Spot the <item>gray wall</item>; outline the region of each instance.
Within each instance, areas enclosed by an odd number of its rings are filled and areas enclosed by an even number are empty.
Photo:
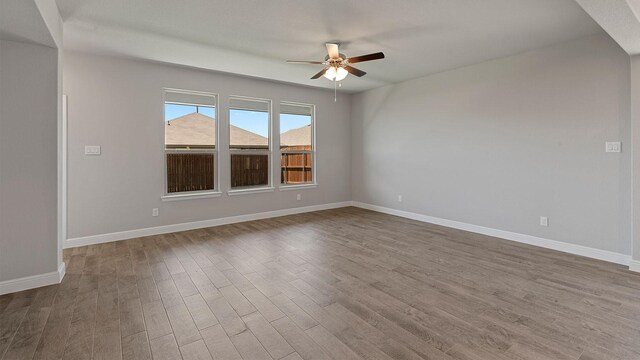
[[[630,58],[605,34],[587,38],[393,85],[354,95],[352,107],[353,197],[356,201],[601,249],[631,255],[631,191],[630,106]],[[605,141],[622,141],[622,154],[605,153]],[[539,226],[539,216],[548,216],[550,224],[547,228]],[[399,194],[404,196],[403,202],[396,201]]]
[[[637,263],[631,265],[640,272],[640,55],[631,56],[631,129],[633,148],[633,213],[633,249],[632,258]]]
[[[68,97],[68,238],[72,238],[268,211],[351,200],[351,157],[350,95],[340,94],[337,103],[333,103],[333,92],[150,62],[65,52],[64,75],[64,92]],[[163,87],[213,92],[220,95],[220,133],[226,133],[228,96],[232,94],[272,99],[275,115],[282,100],[316,104],[318,188],[313,189],[234,196],[229,196],[225,193],[222,197],[168,202],[161,202],[164,187],[163,156]],[[221,136],[221,190],[228,190],[228,170],[229,162],[224,150],[228,141]],[[83,155],[84,145],[102,145],[102,156],[92,157]],[[160,217],[151,217],[152,208],[158,207]],[[296,193],[302,194],[302,201],[296,201]]]
[[[58,49],[40,45],[0,40],[0,281],[57,271],[57,185],[58,65]]]

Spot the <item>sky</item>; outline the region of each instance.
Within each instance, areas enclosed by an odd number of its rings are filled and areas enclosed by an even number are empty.
[[[208,107],[200,106],[199,107],[188,105],[165,104],[165,121],[171,120],[188,114],[196,112],[196,108],[201,114],[213,117],[215,117],[216,109],[212,107]]]
[[[267,137],[268,133],[268,114],[264,112],[239,110],[231,109],[229,116],[231,124],[262,136]],[[216,113],[216,109],[212,107],[199,106],[199,107],[188,105],[165,104],[165,122],[197,111],[205,116],[215,117]],[[289,130],[301,127],[310,124],[311,120],[311,116],[280,114],[280,132],[283,133]]]

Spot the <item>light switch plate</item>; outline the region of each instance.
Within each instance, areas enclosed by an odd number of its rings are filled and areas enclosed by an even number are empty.
[[[91,146],[87,145],[85,147],[85,155],[101,155],[101,147],[96,145]]]
[[[609,153],[620,153],[621,151],[621,142],[606,142],[606,144],[605,151]]]

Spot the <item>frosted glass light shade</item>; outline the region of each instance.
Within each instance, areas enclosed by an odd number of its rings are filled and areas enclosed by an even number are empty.
[[[335,67],[329,67],[325,73],[324,76],[326,78],[333,81],[336,76],[336,71]]]
[[[336,81],[340,81],[344,79],[348,75],[348,71],[341,67],[339,67],[336,72],[335,82]]]
[[[344,79],[348,74],[348,73],[344,68],[340,67],[336,68],[337,67],[331,67],[325,72],[324,77],[332,81],[340,81]]]

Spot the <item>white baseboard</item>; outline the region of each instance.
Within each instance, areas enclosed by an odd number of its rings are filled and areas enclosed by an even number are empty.
[[[65,275],[65,263],[62,262],[57,271],[15,279],[0,282],[0,295],[2,295],[45,286],[60,283]]]
[[[628,266],[631,268],[631,256],[604,250],[553,240],[507,231],[501,230],[450,220],[425,215],[368,204],[354,201],[351,205],[358,207],[374,211],[402,217],[419,221],[448,227],[467,231],[518,242],[591,258]],[[640,271],[640,262],[635,261],[635,271]]]
[[[317,211],[352,206],[424,222],[467,231],[546,248],[614,263],[629,266],[630,270],[640,272],[640,261],[631,260],[631,256],[604,250],[507,231],[496,229],[445,219],[380,206],[354,201],[341,202],[286,209],[200,221],[176,224],[89,236],[67,239],[64,244],[64,248],[70,248],[168,233],[212,227],[223,225]],[[0,295],[4,287],[0,282]]]
[[[351,201],[342,202],[293,208],[250,214],[207,220],[169,225],[118,232],[67,239],[62,246],[65,248],[70,248],[135,238],[169,233],[190,230],[212,227],[223,225],[290,215],[316,211],[332,209],[350,206],[353,205]]]

